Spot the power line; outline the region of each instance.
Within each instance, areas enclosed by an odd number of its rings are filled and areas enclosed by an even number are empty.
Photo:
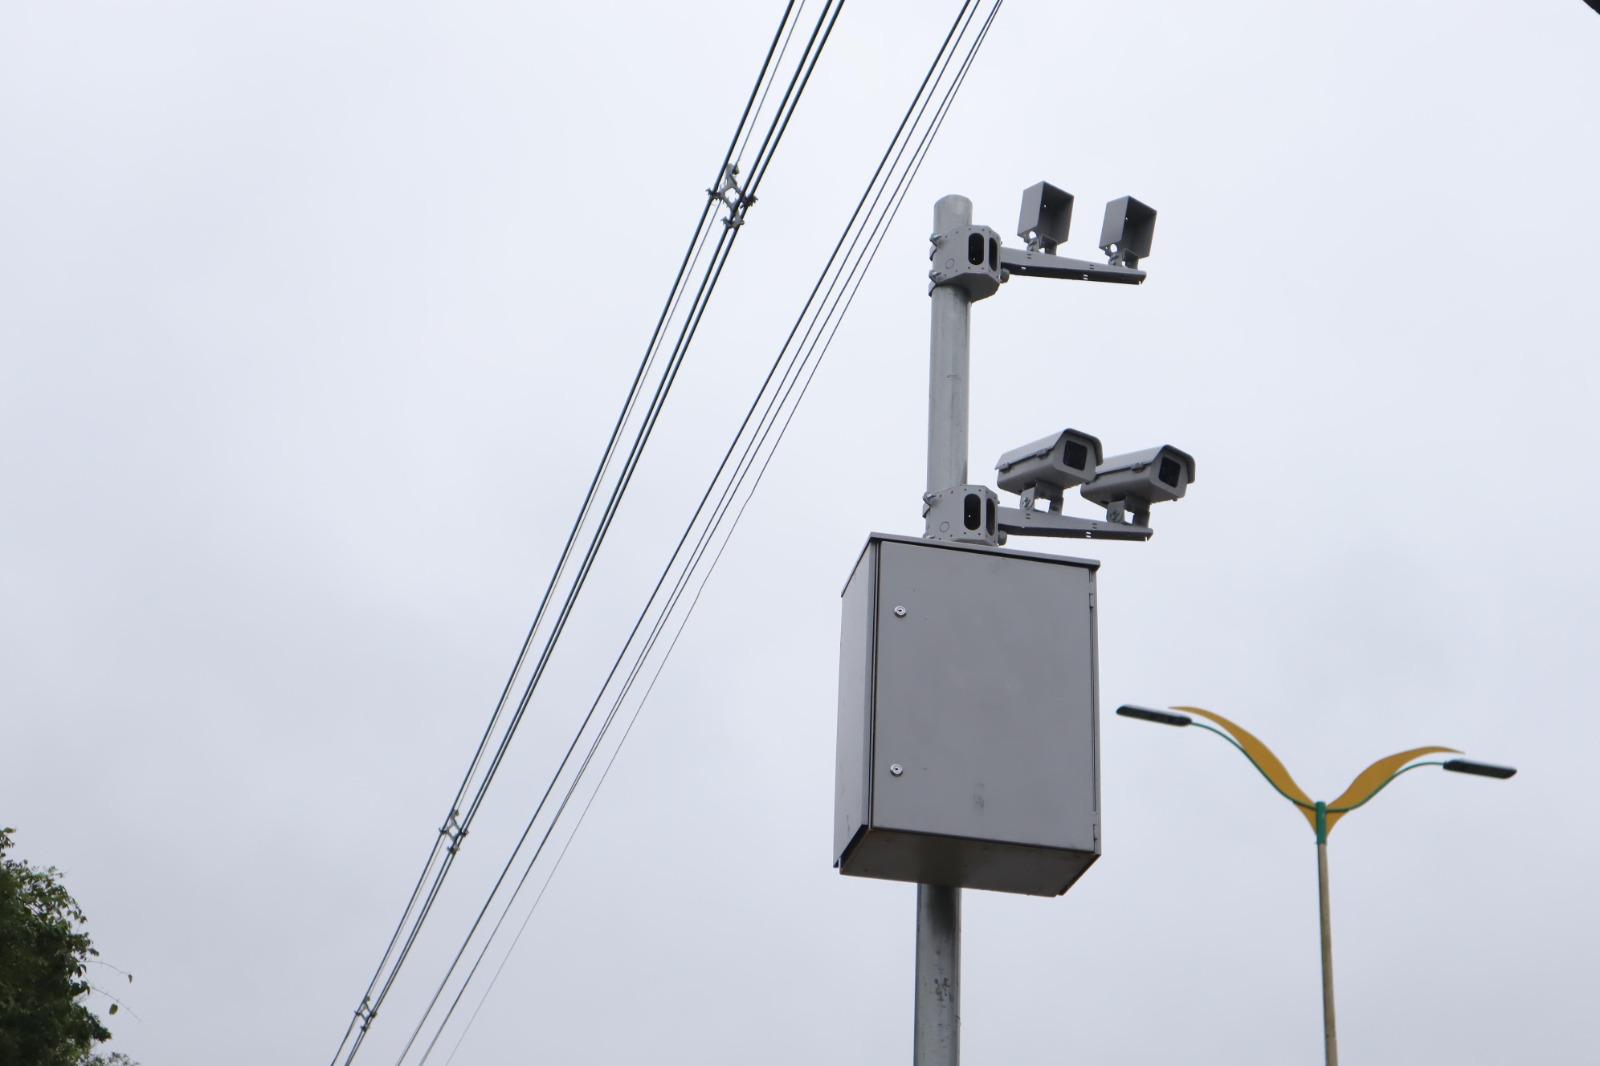
[[[509,725],[508,732],[487,771],[488,779],[496,772],[512,732],[516,729],[548,662],[597,553],[614,518],[620,499],[635,471],[644,446],[659,417],[665,394],[670,388],[703,317],[711,293],[726,263],[726,252],[738,234],[738,225],[726,226],[713,253],[711,272],[702,282],[634,447],[630,449],[617,487],[613,493],[548,640]],[[783,136],[843,8],[843,0],[829,0],[824,5],[757,154],[750,181],[741,195],[751,202]],[[397,1061],[405,1060],[510,870],[510,860],[501,871],[454,958]],[[587,717],[574,737],[540,801],[540,810],[555,788],[588,723]],[[534,827],[531,820],[512,852],[513,860]],[[481,795],[468,810],[469,817],[475,813]]]
[[[754,466],[754,459],[778,423],[777,416],[792,395],[796,396],[726,536],[703,576],[688,609],[681,620],[665,655],[658,664],[649,686],[630,720],[618,745],[612,751],[597,787],[592,791],[571,834],[568,837],[544,883],[547,887],[608,773],[695,607],[706,583],[730,540],[851,304],[867,269],[869,269],[889,224],[895,217],[910,183],[914,179],[932,141],[941,127],[956,93],[959,90],[1003,0],[997,0],[972,42],[956,76],[947,87],[933,120],[928,124],[912,156],[912,162],[902,172],[889,197],[889,207],[881,213],[868,236],[865,221],[850,244],[850,251],[845,254],[847,262],[865,235],[867,238],[861,254],[856,256],[847,273],[841,265],[821,302],[826,303],[832,296],[833,302],[826,312],[812,318],[797,353],[809,343],[811,348],[803,356],[793,360],[781,379],[780,391],[774,392],[758,423],[760,434],[751,436],[736,468],[735,476],[727,482],[710,521],[703,530],[648,638],[634,662],[629,674],[574,776],[542,839],[531,856],[520,879],[441,1022],[420,1062],[427,1061],[498,933],[678,602],[691,576],[704,557],[715,531],[726,517],[735,493]],[[627,653],[796,333],[814,305],[817,292],[835,265],[840,249],[854,226],[863,206],[877,185],[877,195],[872,196],[872,206],[867,210],[869,218],[890,185],[887,178],[880,187],[877,180],[892,152],[895,161],[890,166],[891,173],[912,142],[909,136],[901,143],[901,135],[911,121],[913,135],[935,94],[923,95],[931,78],[937,84],[942,78],[958,49],[949,49],[952,38],[958,39],[965,34],[978,10],[970,10],[971,0],[963,5],[645,607],[614,663],[579,731],[577,744]],[[537,820],[550,793],[547,791],[526,827],[517,848],[514,849],[501,874],[501,879],[485,902],[485,912]],[[504,958],[463,1031],[470,1028],[506,962]],[[507,960],[545,890],[542,888],[506,954]],[[478,923],[475,924],[458,953],[457,960],[465,952]],[[809,361],[811,368],[800,385],[801,374]],[[555,778],[559,778],[568,761],[564,758]],[[435,998],[441,993],[448,982],[448,973]],[[794,395],[797,384],[800,386],[798,395]]]
[[[732,225],[724,225],[714,260],[731,244],[750,198],[742,194],[735,204],[723,199],[724,184],[737,170],[736,145],[759,125],[750,121],[776,79],[775,51],[782,37],[785,49],[796,25],[795,0],[789,0],[730,142],[691,239],[605,449],[508,679],[439,833],[434,837],[427,859],[370,983],[333,1057],[334,1063],[350,1044],[346,1063],[352,1061],[411,949],[450,868],[527,703],[524,696],[464,817],[460,808],[528,656],[606,472],[614,459],[623,428],[633,411],[670,320],[681,299],[713,224],[716,201],[728,203]],[[567,599],[559,625],[563,625],[600,541],[653,426],[685,348],[682,333],[672,368],[652,397],[652,409],[635,440],[628,468],[612,495],[607,518],[591,544],[582,571]],[[708,273],[695,297],[702,309],[721,269],[721,260]],[[547,641],[540,669],[547,658],[557,633]],[[396,954],[409,921],[412,930]],[[431,871],[434,879],[424,895]]]
[[[628,487],[705,312],[741,227],[735,218],[725,227],[712,254],[710,271],[701,283],[662,377],[603,515],[533,674],[528,683],[506,733],[486,773],[486,779],[467,814],[474,815],[539,682]],[[790,120],[843,5],[843,0],[827,0],[799,63],[758,152],[750,181],[741,192],[741,203],[753,203],[760,182]]]

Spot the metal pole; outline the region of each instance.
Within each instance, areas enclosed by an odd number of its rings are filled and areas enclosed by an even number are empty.
[[[968,380],[970,333],[970,296],[956,285],[940,285],[931,290],[931,308],[928,455],[926,492],[937,493],[966,483],[968,451]],[[943,234],[972,223],[972,204],[968,198],[952,194],[937,201],[934,213],[934,234]]]
[[[1325,1052],[1326,1066],[1337,1066],[1338,1058],[1337,1052],[1331,947],[1331,933],[1326,839],[1320,839],[1317,845],[1323,1001]]]
[[[960,888],[922,884],[917,888],[917,922],[915,959],[914,1066],[959,1066],[960,944]],[[931,308],[927,493],[937,493],[966,483],[968,447],[968,392],[970,297],[956,286],[936,286],[931,293]],[[933,232],[938,235],[972,223],[972,203],[965,197],[953,195],[942,198],[935,204]]]
[[[960,888],[921,884],[917,887],[916,986],[914,1017],[914,1066],[957,1066],[959,1061],[960,935]]]

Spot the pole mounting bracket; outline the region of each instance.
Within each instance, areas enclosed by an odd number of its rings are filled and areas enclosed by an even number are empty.
[[[956,228],[946,233],[932,235],[929,256],[932,266],[929,273],[930,289],[945,285],[960,288],[973,302],[995,294],[1004,279],[1002,272],[1002,250],[999,235],[991,227],[968,225]]]

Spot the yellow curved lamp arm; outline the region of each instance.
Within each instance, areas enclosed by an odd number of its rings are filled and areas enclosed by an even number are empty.
[[[1295,804],[1300,813],[1306,817],[1313,830],[1317,830],[1315,804],[1294,780],[1281,761],[1267,746],[1251,733],[1219,714],[1193,706],[1175,706],[1173,710],[1202,717],[1217,724],[1229,735],[1263,775],[1279,792]]]
[[[1326,827],[1330,832],[1335,823],[1347,813],[1371,799],[1408,763],[1424,755],[1440,753],[1461,754],[1458,750],[1437,746],[1425,746],[1402,752],[1377,760],[1358,775],[1344,792],[1327,806]]]

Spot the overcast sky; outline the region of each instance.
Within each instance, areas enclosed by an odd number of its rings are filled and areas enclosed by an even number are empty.
[[[830,867],[839,590],[868,531],[919,533],[926,409],[926,242],[933,200],[957,191],[1008,235],[1022,187],[1045,178],[1079,197],[1071,254],[1089,255],[1102,201],[1131,192],[1162,212],[1142,289],[1016,281],[973,311],[972,471],[985,476],[1000,451],[1068,424],[1098,433],[1112,452],[1172,441],[1199,461],[1189,498],[1157,509],[1151,544],[1099,546],[1104,858],[1062,899],[967,894],[963,1020],[968,1061],[1271,1064],[1317,1061],[1321,1048],[1313,839],[1301,818],[1216,738],[1109,718],[1118,702],[1195,703],[1234,717],[1273,746],[1312,795],[1331,798],[1374,757],[1430,743],[1522,768],[1510,783],[1420,771],[1338,825],[1330,847],[1341,1046],[1352,1064],[1592,1062],[1599,861],[1593,811],[1599,515],[1594,417],[1600,325],[1600,19],[1579,0],[1072,4],[1010,0],[769,473],[593,809],[454,1062],[877,1063],[910,1057],[913,887],[839,877]],[[8,3],[0,43],[0,806],[24,859],[62,867],[108,963],[91,976],[126,1000],[113,1045],[150,1066],[324,1064],[367,982],[532,615],[782,5],[323,2]],[[358,1062],[391,1063],[545,780],[958,5],[853,0],[762,189],[590,589],[422,940]]]

